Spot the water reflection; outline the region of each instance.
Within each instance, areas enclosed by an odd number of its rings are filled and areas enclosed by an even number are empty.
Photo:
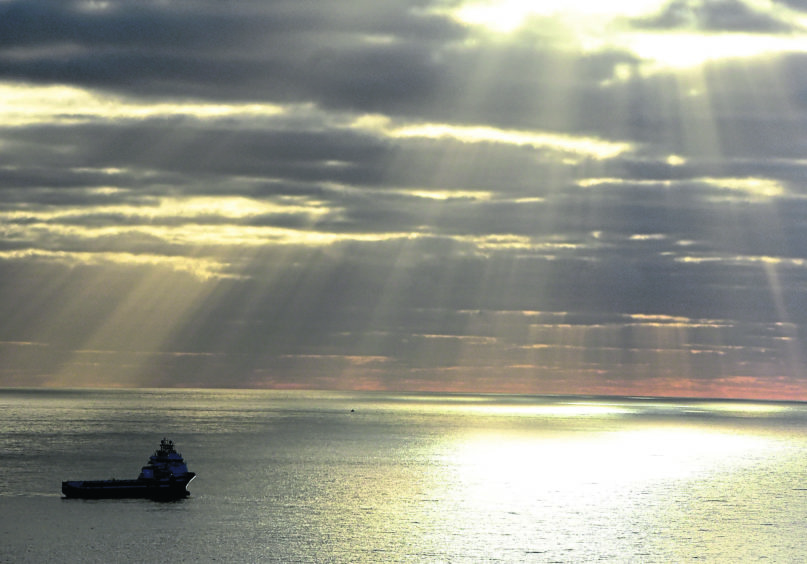
[[[660,538],[652,538],[653,532],[663,529],[676,540],[669,546],[678,546],[677,532],[669,529],[669,503],[690,493],[692,486],[722,476],[729,481],[760,460],[774,455],[781,445],[769,438],[669,425],[626,430],[539,434],[524,432],[477,434],[460,438],[447,449],[439,466],[444,472],[429,510],[434,529],[441,530],[440,523],[451,523],[450,529],[442,528],[443,535],[469,559],[503,555],[505,561],[521,559],[530,554],[565,562],[572,553],[577,561],[593,558],[620,558],[628,554],[641,554],[642,546],[656,545]]]
[[[484,484],[486,488],[500,484],[512,486],[522,495],[537,488],[582,485],[588,483],[614,485],[632,485],[661,480],[693,478],[709,472],[726,471],[747,461],[750,454],[756,456],[775,447],[775,443],[762,437],[742,435],[682,427],[660,427],[648,429],[593,434],[581,437],[537,437],[519,433],[472,437],[459,443],[454,453],[453,468],[465,482]]]
[[[5,522],[0,515],[0,561],[49,561],[84,562],[106,553],[131,561],[350,562],[619,562],[746,561],[766,558],[773,563],[801,561],[803,525],[807,520],[807,482],[803,468],[807,453],[807,408],[803,405],[638,398],[559,398],[429,395],[422,402],[414,395],[373,394],[134,391],[118,392],[0,394],[0,449],[4,454],[0,475]],[[84,503],[59,503],[58,481],[72,476],[105,475],[112,469],[126,471],[165,433],[177,440],[198,474],[189,499],[167,505]],[[176,538],[194,538],[192,543],[176,543]]]

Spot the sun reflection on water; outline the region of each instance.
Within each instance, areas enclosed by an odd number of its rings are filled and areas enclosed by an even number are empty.
[[[498,486],[510,488],[520,497],[528,493],[540,494],[552,489],[590,484],[610,486],[628,486],[663,480],[687,479],[739,463],[743,454],[765,448],[765,440],[761,438],[676,427],[656,428],[571,438],[496,435],[475,437],[461,444],[454,455],[458,477],[467,484],[477,484],[483,487],[482,498]]]
[[[618,556],[662,540],[652,538],[654,532],[666,527],[665,534],[675,536],[682,531],[670,529],[664,515],[676,498],[703,483],[730,482],[733,475],[743,473],[762,457],[770,456],[781,445],[762,435],[743,435],[719,429],[666,424],[629,428],[621,425],[598,432],[571,428],[539,434],[524,430],[470,434],[454,443],[446,454],[442,490],[437,497],[441,501],[439,514],[431,517],[449,521],[466,535],[472,531],[489,546],[498,544],[502,549],[546,556],[567,550],[579,555],[592,554]]]
[[[526,416],[565,417],[604,417],[624,415],[631,413],[630,409],[616,404],[564,402],[562,403],[550,403],[538,405],[490,405],[479,408],[480,414],[489,415],[521,417]]]

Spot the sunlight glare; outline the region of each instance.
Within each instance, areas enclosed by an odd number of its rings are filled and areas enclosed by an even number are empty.
[[[0,105],[3,109],[3,125],[19,126],[40,123],[72,123],[89,121],[95,119],[141,119],[170,116],[192,116],[201,119],[211,119],[242,116],[253,117],[269,117],[284,114],[288,108],[276,104],[256,103],[215,104],[199,102],[144,102],[133,99],[96,92],[86,89],[70,86],[44,86],[4,83],[0,85]]]
[[[593,137],[577,136],[549,132],[512,130],[478,126],[459,126],[447,124],[429,123],[399,127],[388,131],[390,136],[398,138],[412,138],[417,137],[437,139],[451,138],[464,143],[499,143],[517,146],[524,146],[554,150],[600,160],[612,158],[630,150],[633,146],[628,143],[605,140]]]
[[[625,33],[617,42],[643,59],[667,68],[686,68],[721,59],[752,57],[772,53],[786,52],[799,53],[807,52],[807,44],[804,35],[776,36],[771,35],[736,33],[697,33],[676,32],[672,33]]]
[[[535,500],[546,497],[559,490],[579,489],[586,499],[580,499],[581,504],[606,503],[605,498],[599,500],[594,494],[593,485],[600,496],[612,496],[615,491],[673,480],[699,479],[713,472],[737,470],[748,456],[776,446],[763,437],[744,436],[719,432],[710,432],[682,427],[658,427],[578,438],[520,436],[516,434],[475,437],[460,445],[455,454],[456,469],[472,503],[486,504],[499,503],[507,504],[519,499]]]
[[[710,177],[700,179],[700,181],[713,187],[731,192],[737,192],[747,201],[759,201],[775,199],[786,195],[786,191],[782,183],[776,180],[772,179],[756,177],[736,178],[714,178]]]
[[[802,53],[807,51],[804,20],[769,2],[757,2],[752,9],[773,19],[789,23],[796,31],[789,34],[701,31],[684,28],[647,32],[640,22],[642,18],[651,18],[661,13],[667,3],[662,0],[622,0],[611,2],[596,2],[592,0],[572,0],[561,3],[538,3],[527,0],[468,2],[448,11],[447,15],[462,24],[481,31],[503,36],[530,27],[539,27],[547,31],[564,29],[563,38],[584,52],[593,52],[605,49],[626,50],[641,59],[642,70],[655,70],[659,68],[687,68],[717,59],[752,57],[772,53]],[[616,67],[614,79],[626,80],[632,72],[623,67]]]
[[[659,0],[615,0],[611,2],[599,2],[591,0],[570,0],[560,3],[544,3],[527,0],[503,0],[501,1],[468,3],[458,8],[453,15],[460,22],[470,25],[483,26],[492,31],[500,33],[510,33],[522,26],[531,17],[539,16],[544,17],[564,16],[570,18],[612,18],[618,15],[624,17],[633,17],[654,11],[663,3]]]
[[[495,405],[478,407],[480,414],[489,415],[522,417],[526,416],[535,417],[552,417],[568,418],[591,417],[607,417],[624,415],[632,412],[625,407],[614,404],[578,402],[571,402],[567,403],[530,405],[523,406],[515,405]]]
[[[494,195],[489,191],[451,190],[415,189],[401,189],[394,192],[416,198],[441,201],[456,200],[490,201]]]

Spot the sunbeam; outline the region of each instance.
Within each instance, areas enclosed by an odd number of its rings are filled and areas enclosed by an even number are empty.
[[[232,10],[210,3],[128,5],[120,2],[29,3],[0,1],[0,222],[1,346],[10,361],[0,369],[0,385],[123,385],[681,395],[800,398],[807,255],[804,250],[804,74],[807,14],[792,2],[674,0],[576,1],[544,6],[517,0],[301,6],[258,2]]]

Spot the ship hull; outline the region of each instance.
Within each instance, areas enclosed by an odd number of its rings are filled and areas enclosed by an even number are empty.
[[[97,499],[115,499],[138,498],[160,500],[172,500],[185,498],[191,494],[185,487],[196,476],[192,472],[188,475],[168,480],[100,480],[66,481],[62,482],[62,492],[66,498]]]

